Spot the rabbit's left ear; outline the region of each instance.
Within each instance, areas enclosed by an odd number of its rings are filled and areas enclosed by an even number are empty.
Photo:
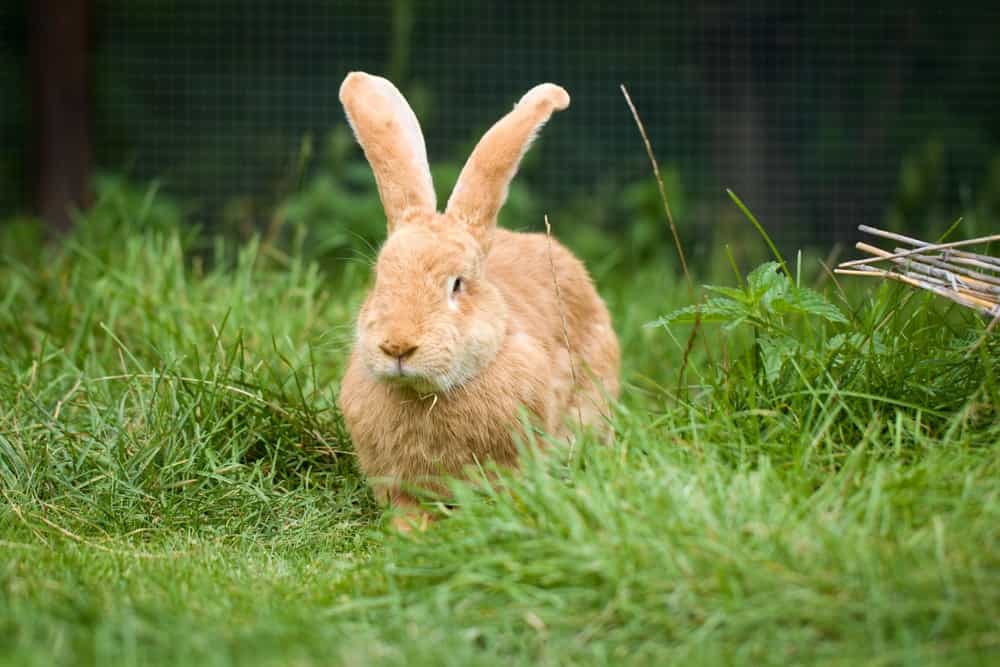
[[[464,167],[448,202],[446,212],[465,223],[484,248],[488,249],[499,211],[506,199],[510,182],[516,173],[521,159],[539,130],[554,112],[568,108],[570,97],[564,89],[552,83],[544,83],[535,87],[523,96],[513,110],[495,124],[480,140]]]
[[[407,210],[436,212],[436,200],[423,137],[419,124],[411,108],[399,90],[388,80],[361,72],[352,72],[343,80],[339,95],[349,121],[374,173],[391,234],[398,222],[405,219]]]

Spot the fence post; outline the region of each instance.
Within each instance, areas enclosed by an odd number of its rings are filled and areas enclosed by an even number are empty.
[[[91,124],[91,42],[92,0],[27,0],[30,41],[30,72],[34,137],[34,196],[37,211],[52,229],[64,232],[71,224],[70,211],[75,207],[86,207],[89,202],[89,189],[92,161]]]

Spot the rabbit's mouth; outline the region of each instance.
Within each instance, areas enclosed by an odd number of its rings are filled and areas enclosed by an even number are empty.
[[[440,390],[439,382],[436,381],[436,377],[397,359],[393,362],[375,371],[376,377],[380,380],[394,386],[407,388],[420,392],[435,392]]]
[[[400,355],[390,358],[384,354],[376,354],[369,348],[365,348],[365,363],[372,377],[378,382],[395,388],[404,389],[422,394],[448,392],[466,383],[476,375],[483,364],[481,359],[474,355],[469,358],[451,356],[431,351],[408,355]]]

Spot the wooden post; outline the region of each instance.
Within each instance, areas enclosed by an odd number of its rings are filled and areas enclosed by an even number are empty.
[[[35,202],[38,212],[52,229],[64,232],[71,224],[70,211],[75,207],[86,207],[89,203],[89,189],[92,161],[91,126],[91,36],[92,0],[27,0],[29,20],[32,103],[32,119],[34,132]]]

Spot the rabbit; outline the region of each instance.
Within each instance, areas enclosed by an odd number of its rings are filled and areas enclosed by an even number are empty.
[[[517,468],[518,436],[526,426],[567,437],[576,424],[607,433],[608,401],[618,397],[619,347],[608,310],[583,264],[564,247],[542,233],[517,233],[497,227],[497,217],[524,152],[552,113],[567,108],[570,98],[563,88],[547,82],[534,87],[482,137],[463,168],[443,213],[439,213],[420,126],[405,98],[388,79],[353,71],[345,79],[338,93],[349,122],[373,171],[387,221],[388,235],[377,257],[373,286],[357,316],[355,340],[337,401],[363,470],[380,502],[398,510],[393,524],[404,532],[414,524],[425,526],[430,516],[421,509],[412,489],[444,489],[434,480],[461,476],[467,467],[493,462],[507,468]]]

